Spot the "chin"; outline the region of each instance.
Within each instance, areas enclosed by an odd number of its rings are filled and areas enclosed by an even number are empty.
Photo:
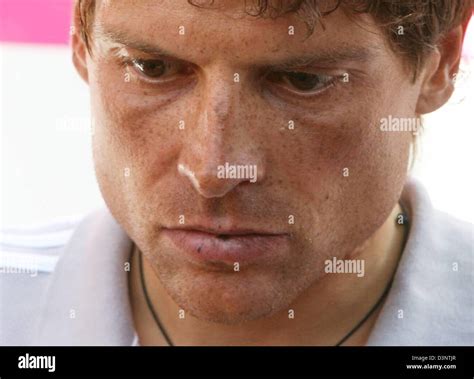
[[[159,275],[160,281],[171,298],[188,314],[199,319],[215,323],[234,325],[271,316],[280,311],[287,311],[291,303],[298,295],[294,285],[280,278],[254,272],[242,273],[218,273],[214,272],[192,273],[182,269],[179,274],[175,274],[171,277],[161,271]]]

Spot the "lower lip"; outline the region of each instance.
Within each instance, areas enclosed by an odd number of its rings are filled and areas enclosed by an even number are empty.
[[[243,263],[260,260],[265,257],[270,258],[280,256],[283,250],[289,250],[289,242],[288,235],[283,234],[273,235],[255,234],[227,236],[226,239],[218,238],[216,235],[194,230],[170,229],[164,229],[162,233],[171,240],[177,248],[195,260],[204,261],[217,261],[231,263]]]

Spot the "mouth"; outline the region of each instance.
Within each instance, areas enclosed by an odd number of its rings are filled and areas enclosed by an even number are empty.
[[[234,264],[239,263],[240,264],[275,259],[281,255],[284,250],[289,250],[289,235],[286,233],[277,233],[252,229],[231,228],[224,230],[195,226],[187,228],[164,228],[162,231],[163,235],[170,240],[180,253],[182,253],[193,260],[203,262],[222,262]]]

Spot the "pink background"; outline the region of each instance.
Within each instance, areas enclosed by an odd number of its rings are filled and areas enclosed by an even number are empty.
[[[69,40],[69,34],[71,10],[73,0],[0,0],[0,42],[34,43],[47,44],[67,44]],[[471,59],[474,58],[474,27],[471,22],[469,31],[464,48],[464,57]]]
[[[52,44],[67,44],[69,39],[70,18],[71,14],[72,0],[0,0],[0,42],[6,42]]]

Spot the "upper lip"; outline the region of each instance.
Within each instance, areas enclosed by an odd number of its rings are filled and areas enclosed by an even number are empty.
[[[189,225],[185,227],[181,226],[177,227],[168,227],[164,229],[167,229],[187,231],[198,231],[210,234],[219,235],[261,235],[274,236],[286,234],[286,233],[267,231],[259,229],[249,228],[236,227],[222,228],[210,227],[198,225]]]

